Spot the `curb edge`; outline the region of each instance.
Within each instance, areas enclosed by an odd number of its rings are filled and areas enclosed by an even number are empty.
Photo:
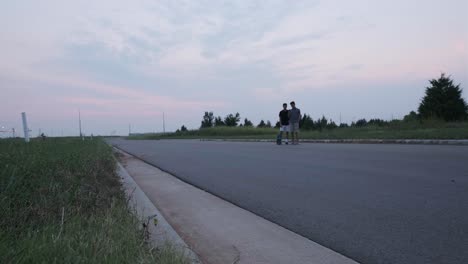
[[[198,264],[202,263],[199,259],[197,255],[185,242],[177,233],[171,225],[167,221],[162,214],[133,179],[119,161],[117,159],[117,169],[116,171],[121,181],[122,185],[127,197],[130,208],[133,209],[139,219],[143,219],[147,220],[147,234],[151,244],[156,247],[163,246],[168,242],[172,244],[189,258],[192,264]],[[157,225],[153,224],[154,218],[157,218]]]

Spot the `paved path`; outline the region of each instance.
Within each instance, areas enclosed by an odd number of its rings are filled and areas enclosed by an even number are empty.
[[[463,146],[367,145],[335,144],[305,144],[297,146],[277,146],[270,143],[245,143],[162,140],[158,141],[126,141],[117,139],[112,142],[121,148],[142,158],[148,162],[172,173],[182,179],[336,251],[363,263],[468,263],[468,148]]]

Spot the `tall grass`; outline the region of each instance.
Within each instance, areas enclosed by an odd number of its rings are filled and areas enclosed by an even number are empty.
[[[143,231],[139,229],[140,223],[127,207],[125,196],[115,172],[115,164],[110,147],[99,139],[84,141],[77,139],[51,139],[44,141],[31,141],[28,145],[18,140],[0,140],[0,263],[167,263],[186,263],[185,259],[173,251],[169,262],[160,259],[167,256],[149,248],[145,243]]]
[[[468,122],[448,123],[436,120],[428,120],[421,122],[417,121],[411,122],[395,121],[383,126],[350,127],[318,130],[301,130],[300,138],[307,139],[468,139]],[[278,129],[272,128],[232,127],[214,127],[175,133],[131,135],[128,139],[177,139],[202,138],[243,139],[274,139],[278,133]]]

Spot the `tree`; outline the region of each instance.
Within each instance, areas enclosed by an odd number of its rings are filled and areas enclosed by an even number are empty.
[[[181,132],[185,132],[189,130],[183,125],[182,126],[180,129]]]
[[[355,124],[353,121],[354,125],[353,126],[359,127],[363,127],[367,125],[367,123],[366,119],[359,119],[358,122],[357,120]]]
[[[238,113],[234,114],[236,115],[231,114],[227,115],[224,120],[225,125],[228,126],[232,127],[237,126],[240,120],[240,114]]]
[[[418,120],[418,115],[415,111],[411,111],[409,114],[404,116],[403,121],[405,122],[409,122]]]
[[[214,121],[214,126],[218,127],[221,126],[225,126],[225,124],[221,116],[219,116],[215,118]]]
[[[367,122],[367,125],[372,125],[376,126],[381,127],[387,124],[387,122],[381,119],[377,119],[379,118],[375,119],[372,119]]]
[[[318,129],[318,130],[322,131],[322,129],[325,129],[327,127],[328,123],[328,119],[323,116],[322,117],[322,118],[317,120],[314,125],[316,129],[317,127]]]
[[[270,121],[267,121],[266,126],[264,127],[268,128],[272,128],[272,125]]]
[[[201,128],[208,128],[213,126],[213,121],[214,119],[213,112],[205,112],[201,123]]]
[[[319,122],[321,128],[325,128],[326,127],[328,123],[328,119],[324,116],[323,115]]]
[[[449,75],[447,78],[443,72],[439,79],[433,79],[429,81],[431,85],[430,87],[426,87],[425,95],[422,100],[418,109],[419,115],[423,118],[438,118],[447,121],[458,121],[467,119],[468,115],[468,105],[462,97],[462,90],[459,84],[455,86]]]
[[[300,121],[300,125],[301,129],[307,130],[312,129],[314,129],[314,123],[310,115],[304,113]]]
[[[258,128],[262,128],[266,127],[266,122],[265,124],[264,120],[261,120],[259,124],[257,126]]]
[[[249,120],[246,118],[245,117],[243,126],[246,127],[253,127],[253,123]]]
[[[334,121],[332,120],[330,120],[326,126],[327,129],[334,129],[338,127]]]
[[[275,128],[280,128],[281,125],[279,121],[277,121],[275,125]]]

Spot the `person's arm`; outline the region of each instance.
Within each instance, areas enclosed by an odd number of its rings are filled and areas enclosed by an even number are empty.
[[[302,117],[301,112],[299,109],[299,126],[301,123]]]

